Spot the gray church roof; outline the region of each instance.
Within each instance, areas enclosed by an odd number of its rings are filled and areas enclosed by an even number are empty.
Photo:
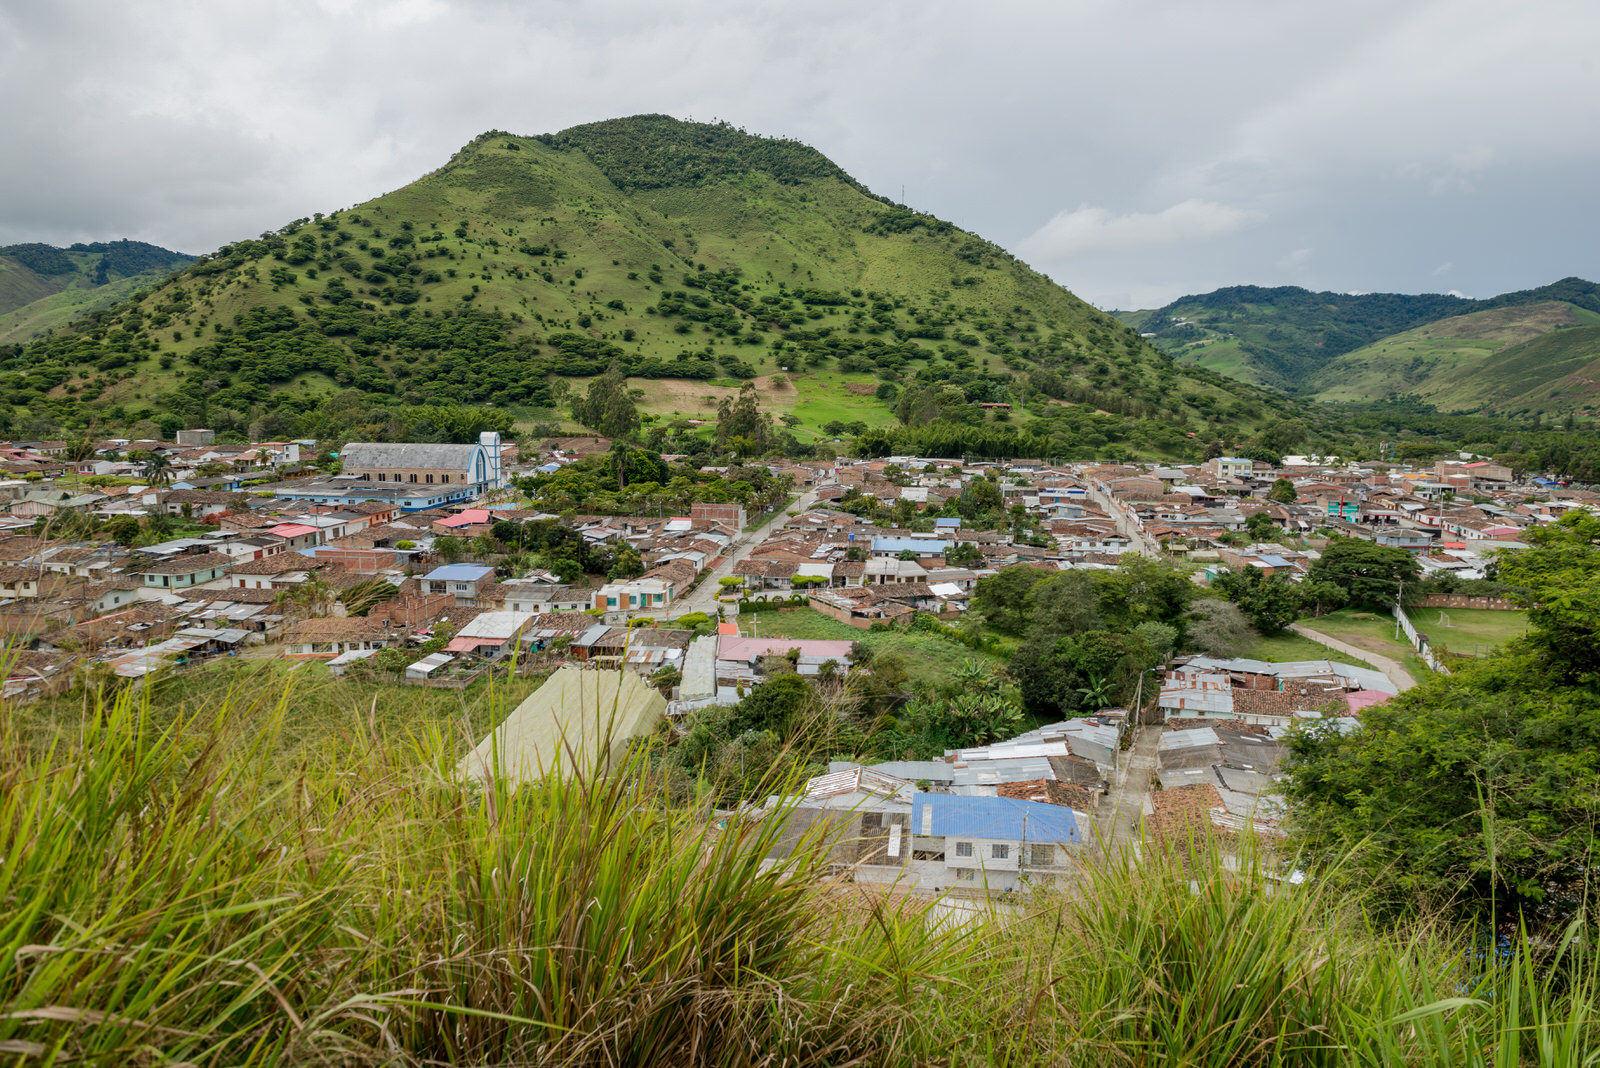
[[[387,468],[408,469],[445,469],[455,471],[466,471],[481,445],[475,444],[381,443],[348,443],[342,452],[341,459],[345,469]]]

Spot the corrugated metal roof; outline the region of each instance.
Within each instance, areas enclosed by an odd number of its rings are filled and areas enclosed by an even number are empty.
[[[932,807],[931,834],[936,835],[1018,841],[1076,843],[1082,840],[1074,813],[1066,807],[1009,798],[918,793],[914,797],[911,825],[915,830],[924,827],[924,808]]]

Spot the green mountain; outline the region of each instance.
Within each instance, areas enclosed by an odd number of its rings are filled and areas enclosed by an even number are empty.
[[[0,247],[0,343],[23,341],[49,330],[64,326],[79,314],[124,300],[141,287],[157,284],[169,273],[192,262],[195,258],[142,242],[124,240],[73,245],[64,249],[37,243]]]
[[[1587,327],[1600,323],[1600,286],[1575,277],[1546,286],[1479,301],[1443,295],[1313,293],[1299,288],[1234,287],[1180,299],[1159,310],[1114,313],[1176,359],[1237,378],[1324,400],[1370,402],[1394,395],[1415,395],[1443,409],[1550,413],[1589,409],[1600,403],[1600,388],[1591,365],[1600,360],[1600,347]]]
[[[1019,435],[1019,447],[1100,449],[1121,441],[1133,452],[1175,455],[1193,447],[1191,436],[1222,419],[1245,430],[1270,420],[1282,399],[1173,362],[1131,331],[978,236],[870,193],[819,152],[799,143],[658,116],[637,116],[534,137],[487,132],[420,180],[354,208],[291,222],[275,233],[225,246],[159,286],[12,353],[0,376],[14,419],[117,426],[148,419],[214,427],[221,432],[316,435],[397,432],[414,408],[444,404],[495,406],[523,425],[562,421],[570,389],[617,360],[656,426],[715,413],[717,401],[754,380],[764,408],[784,416],[800,445],[842,433],[835,423],[893,428],[910,390],[909,424],[954,424],[976,435]]]

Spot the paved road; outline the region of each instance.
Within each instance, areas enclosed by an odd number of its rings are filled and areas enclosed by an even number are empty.
[[[667,614],[678,616],[699,611],[714,615],[717,605],[715,595],[720,590],[718,580],[732,575],[735,565],[749,556],[752,550],[789,520],[788,510],[806,510],[817,500],[817,490],[811,490],[802,495],[790,509],[780,510],[765,524],[753,531],[739,533],[723,560],[700,584],[690,595],[675,602],[667,608]],[[818,489],[826,483],[818,482]]]
[[[1137,727],[1133,746],[1125,756],[1125,763],[1120,761],[1115,783],[1109,796],[1103,800],[1096,821],[1096,830],[1101,846],[1109,851],[1125,845],[1137,848],[1142,839],[1142,819],[1152,811],[1150,800],[1151,786],[1155,775],[1161,729],[1157,727]]]
[[[1301,624],[1290,624],[1291,631],[1380,669],[1401,692],[1417,685],[1415,679],[1401,663],[1388,657],[1355,646]]]
[[[1111,517],[1118,532],[1130,539],[1132,551],[1158,557],[1162,555],[1159,546],[1136,525],[1126,511],[1113,499],[1103,492],[1090,480],[1087,484],[1089,496]]]

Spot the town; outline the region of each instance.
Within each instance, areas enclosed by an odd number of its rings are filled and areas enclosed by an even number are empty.
[[[593,435],[509,442],[488,431],[469,444],[353,443],[318,464],[315,441],[221,444],[201,429],[172,442],[109,440],[70,460],[65,441],[16,441],[0,446],[0,623],[9,644],[5,697],[26,702],[99,678],[133,686],[162,673],[201,671],[218,657],[281,658],[309,671],[415,687],[465,689],[492,672],[625,673],[637,737],[738,702],[782,674],[824,681],[871,674],[874,639],[924,629],[970,640],[985,584],[1018,568],[1036,579],[1059,572],[1115,572],[1133,555],[1163,560],[1200,588],[1243,575],[1304,585],[1329,544],[1360,542],[1404,552],[1442,609],[1512,608],[1503,598],[1472,593],[1490,571],[1493,552],[1521,547],[1524,532],[1600,503],[1600,496],[1466,455],[1426,467],[1289,456],[1280,465],[1223,456],[1184,466],[919,459],[753,463],[684,471],[675,491],[637,497],[653,514],[587,514],[569,479],[586,465],[614,463],[619,444]],[[935,889],[1025,889],[1069,870],[1071,850],[1087,842],[1195,826],[1276,835],[1281,806],[1272,791],[1289,729],[1313,721],[1355,731],[1362,710],[1415,682],[1395,661],[1317,635],[1351,657],[1265,661],[1229,650],[1162,650],[1150,683],[1114,707],[1105,692],[1067,718],[912,760],[836,761],[789,800],[806,819],[850,822],[833,859],[854,878]],[[553,761],[576,711],[548,684],[507,719],[548,718],[539,761]],[[1448,670],[1408,618],[1412,645],[1430,668]],[[634,451],[637,472],[682,459]],[[801,617],[826,637],[792,637]]]

